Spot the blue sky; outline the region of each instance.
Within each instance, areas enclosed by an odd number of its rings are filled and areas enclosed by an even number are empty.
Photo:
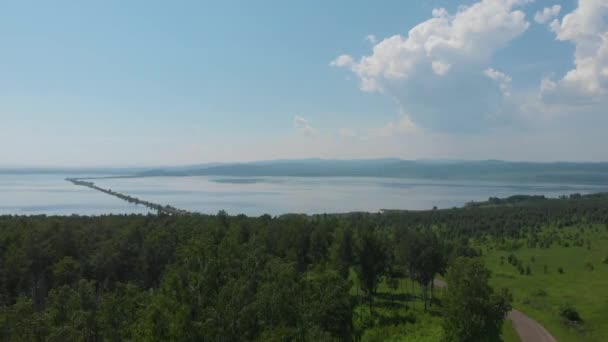
[[[159,165],[286,158],[440,158],[534,160],[608,160],[608,150],[603,147],[608,123],[606,102],[608,87],[608,0],[553,1],[501,0],[467,1],[274,1],[86,1],[3,1],[0,8],[0,166]]]

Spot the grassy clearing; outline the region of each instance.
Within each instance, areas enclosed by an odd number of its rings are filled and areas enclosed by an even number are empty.
[[[518,334],[517,333],[510,320],[505,320],[503,327],[503,338],[505,342],[519,342],[521,341]]]
[[[582,231],[579,226],[559,229],[546,229],[556,231],[564,237],[578,234],[586,243],[582,246],[574,246],[570,241],[568,247],[564,246],[568,239],[563,239],[562,245],[553,244],[550,248],[535,248],[523,247],[512,252],[492,250],[485,254],[486,264],[493,272],[492,285],[496,287],[508,287],[514,294],[514,306],[542,324],[560,341],[608,341],[608,264],[603,262],[608,255],[608,233],[604,227],[587,227]],[[583,324],[577,325],[565,323],[558,313],[560,307],[567,304],[574,306],[583,318]],[[523,262],[524,268],[530,267],[531,275],[521,274],[517,268],[507,262],[507,258],[511,253]],[[590,246],[587,246],[586,240],[590,241]],[[557,271],[561,266],[563,273]]]
[[[419,286],[406,279],[400,279],[396,288],[389,288],[385,282],[381,283],[374,299],[374,317],[370,317],[369,305],[361,296],[362,292],[354,285],[350,292],[359,302],[354,311],[353,320],[356,330],[360,335],[362,341],[410,341],[437,342],[443,339],[443,331],[441,326],[440,305],[441,291],[437,290],[435,294],[437,299],[428,312],[424,313],[424,305],[420,297]],[[356,277],[351,277],[355,285]]]
[[[435,300],[429,311],[425,314],[423,303],[420,298],[419,287],[408,279],[400,279],[397,289],[391,289],[384,282],[380,285],[378,293],[374,300],[374,319],[370,317],[368,302],[362,302],[357,305],[354,312],[353,321],[356,329],[361,335],[361,340],[365,342],[385,341],[414,342],[438,342],[443,341],[443,335],[441,311],[441,299],[443,295],[443,289],[435,289]],[[510,321],[506,320],[503,329],[503,337],[505,342],[521,342]],[[354,285],[350,292],[356,300],[362,294]]]

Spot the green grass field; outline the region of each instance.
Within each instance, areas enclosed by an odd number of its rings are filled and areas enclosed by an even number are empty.
[[[370,318],[369,305],[365,302],[361,303],[356,307],[353,319],[355,328],[361,335],[361,340],[365,342],[387,341],[414,342],[443,342],[441,307],[442,289],[435,289],[436,301],[425,314],[423,303],[420,297],[419,286],[406,279],[401,279],[396,289],[389,288],[385,282],[381,284],[377,295],[374,300],[374,318]],[[503,329],[504,342],[520,342],[519,337],[509,321],[505,321]],[[356,298],[362,293],[353,286],[351,293]],[[351,279],[355,280],[354,274],[351,274]]]
[[[397,288],[391,289],[384,282],[380,284],[377,294],[374,299],[374,317],[370,317],[368,302],[363,302],[356,306],[353,318],[354,327],[361,335],[362,341],[418,341],[427,342],[441,341],[443,334],[441,324],[440,307],[437,303],[430,308],[428,312],[424,313],[424,305],[420,297],[419,286],[406,279],[400,279]],[[354,285],[350,293],[358,297],[361,293]],[[440,300],[441,292],[437,290],[436,297]]]
[[[518,334],[517,333],[512,324],[510,320],[505,320],[503,327],[503,338],[505,342],[519,342],[521,341]]]
[[[495,288],[506,287],[512,291],[514,296],[513,306],[538,321],[560,341],[608,341],[608,264],[603,262],[608,255],[608,231],[603,227],[586,228],[582,233],[580,228],[570,227],[555,231],[564,236],[572,236],[577,233],[585,243],[583,246],[561,246],[554,244],[549,248],[533,248],[523,247],[512,252],[495,250],[485,251],[486,266],[493,270],[492,284]],[[584,322],[580,325],[565,324],[558,314],[560,307],[567,304],[574,306]],[[529,264],[531,275],[522,275],[515,266],[508,263],[507,258],[511,253],[521,260],[525,268]],[[563,275],[557,271],[559,267],[563,268]],[[589,250],[586,240],[590,241]],[[505,259],[501,265],[501,256]],[[568,242],[567,238],[561,241]]]
[[[482,246],[486,266],[492,270],[491,284],[495,288],[505,287],[510,289],[514,296],[513,306],[539,322],[555,337],[560,341],[608,341],[608,264],[603,262],[608,255],[608,231],[603,227],[586,228],[582,230],[578,227],[544,229],[543,233],[560,236],[561,244],[555,243],[548,248],[526,248],[526,239],[520,240],[522,247],[512,251],[506,251],[488,247],[497,244],[485,242]],[[408,279],[400,279],[397,288],[389,288],[385,282],[380,284],[378,293],[374,300],[374,318],[370,317],[368,302],[361,302],[357,305],[353,319],[355,329],[360,335],[362,341],[441,341],[443,334],[441,323],[441,307],[442,289],[436,289],[435,294],[437,301],[425,314],[419,286]],[[574,306],[581,316],[583,324],[566,323],[559,315],[559,308],[565,305]],[[510,321],[505,321],[503,329],[503,339],[508,342],[521,341]],[[520,274],[518,268],[508,262],[510,253],[520,260],[524,269],[529,266],[531,274]],[[356,287],[356,277],[353,271],[351,278],[353,285],[351,292],[354,298],[361,298],[361,290]],[[578,241],[583,241],[583,246],[575,246],[572,242],[574,235]],[[557,271],[561,266],[563,273]]]

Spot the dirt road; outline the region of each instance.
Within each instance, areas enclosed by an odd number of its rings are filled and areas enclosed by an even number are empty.
[[[517,332],[522,342],[556,342],[556,339],[541,325],[536,321],[530,318],[518,310],[513,309],[509,312],[508,317],[512,322],[514,328]],[[447,287],[447,282],[435,278],[434,283],[434,287],[443,288]]]
[[[522,342],[556,342],[556,340],[544,327],[534,320],[530,318],[521,312],[514,309],[508,314],[508,318],[513,322],[513,326],[519,335]]]

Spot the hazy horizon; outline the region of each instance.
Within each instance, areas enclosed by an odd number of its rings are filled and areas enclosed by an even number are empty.
[[[128,169],[134,169],[145,170],[157,168],[174,168],[223,165],[246,164],[271,163],[314,161],[367,161],[369,162],[387,160],[396,160],[406,162],[431,163],[443,164],[458,163],[497,162],[506,163],[554,164],[564,163],[565,164],[601,164],[608,163],[608,160],[589,161],[585,160],[549,160],[545,161],[531,160],[515,160],[493,159],[428,159],[424,158],[416,159],[406,159],[394,157],[364,158],[331,158],[309,157],[308,158],[286,159],[243,160],[226,161],[220,162],[215,161],[205,162],[198,162],[179,164],[126,164],[106,165],[102,164],[96,165],[80,165],[76,164],[60,165],[41,165],[35,164],[13,165],[4,164],[0,163],[0,170],[22,169],[41,170],[47,169],[51,170],[90,169],[107,169],[111,170]]]

